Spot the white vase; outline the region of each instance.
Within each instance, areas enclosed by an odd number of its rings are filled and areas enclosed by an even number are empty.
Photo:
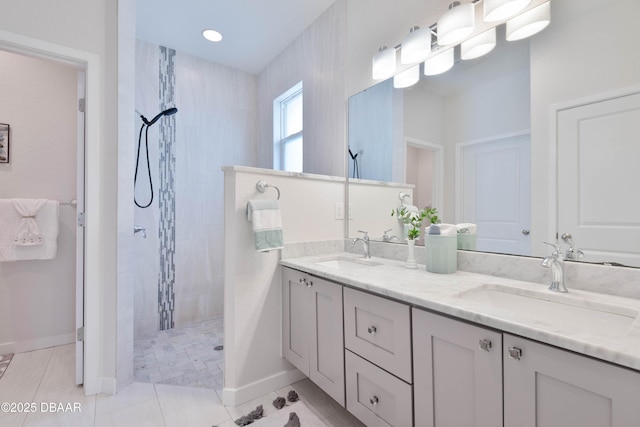
[[[414,251],[415,253],[415,240],[413,239],[408,239],[407,241],[408,253],[408,257],[405,265],[407,269],[408,268],[415,269],[417,268],[417,263],[416,261]]]

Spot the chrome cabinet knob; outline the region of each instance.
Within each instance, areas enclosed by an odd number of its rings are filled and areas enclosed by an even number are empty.
[[[486,339],[483,339],[479,341],[479,348],[484,351],[489,352],[492,346],[492,342],[490,340]]]
[[[370,398],[370,401],[371,405],[376,406],[379,402],[379,401],[378,397],[374,395],[374,396]]]
[[[528,236],[530,233],[531,232],[527,229],[524,229],[521,231],[523,235]]]
[[[372,326],[368,327],[368,333],[372,335],[373,335],[377,332],[377,328],[375,326]]]
[[[313,282],[311,281],[306,281],[306,286],[309,287],[313,286]]]
[[[517,360],[520,360],[522,356],[522,351],[520,348],[514,347],[510,347],[508,350],[508,354],[509,358]]]

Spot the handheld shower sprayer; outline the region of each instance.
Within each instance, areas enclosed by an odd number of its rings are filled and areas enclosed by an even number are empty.
[[[178,111],[178,109],[174,107],[163,111],[157,115],[150,121],[146,119],[143,115],[139,115],[145,125],[147,126],[151,126],[152,125],[163,116],[168,116],[176,114]]]
[[[134,204],[140,208],[147,208],[152,204],[154,196],[153,191],[153,186],[150,168],[148,144],[148,129],[161,118],[165,116],[170,116],[176,114],[179,110],[174,107],[165,110],[158,114],[153,119],[149,120],[140,113],[140,117],[143,123],[140,129],[138,144],[136,164],[134,178]],[[142,132],[145,128],[146,125],[145,139],[146,157],[147,162],[148,178],[151,196],[149,202],[145,205],[139,204],[135,196],[135,187],[137,180],[140,153]]]

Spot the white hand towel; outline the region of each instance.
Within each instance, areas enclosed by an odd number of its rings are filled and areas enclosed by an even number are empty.
[[[264,252],[276,249],[283,249],[283,237],[281,216],[277,200],[267,199],[261,199],[259,200],[250,200],[247,205],[247,219],[252,222],[255,244],[255,249],[259,252]]]
[[[434,233],[435,235],[450,236],[457,236],[457,228],[455,224],[449,224],[441,223],[439,224],[434,224],[429,226],[425,228],[425,234],[430,234],[431,228],[432,227],[436,228],[440,231],[438,233]]]
[[[46,203],[46,199],[12,199],[13,206],[22,218],[18,227],[14,241],[15,244],[21,246],[33,246],[42,245],[44,241],[41,231],[35,219],[41,207]]]
[[[12,199],[0,199],[0,261],[43,260],[56,258],[57,248],[59,205],[57,201],[49,200],[38,210],[35,219],[44,241],[41,245],[29,246],[20,246],[15,244],[15,239],[17,232],[22,220],[22,217],[15,208]]]
[[[461,223],[456,225],[459,234],[477,234],[477,225],[472,223]]]

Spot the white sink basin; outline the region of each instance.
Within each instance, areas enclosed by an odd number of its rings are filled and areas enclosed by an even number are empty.
[[[368,259],[362,258],[356,258],[344,257],[341,256],[316,262],[314,264],[319,266],[342,270],[347,270],[351,271],[374,266],[381,265],[381,263]]]
[[[566,294],[554,293],[545,289],[540,291],[502,285],[488,284],[477,288],[457,294],[456,296],[465,300],[477,302],[491,308],[509,312],[513,320],[536,324],[546,324],[553,327],[582,334],[603,334],[610,337],[623,337],[639,315],[639,308],[629,306],[606,303],[593,299],[575,295],[570,292]]]

